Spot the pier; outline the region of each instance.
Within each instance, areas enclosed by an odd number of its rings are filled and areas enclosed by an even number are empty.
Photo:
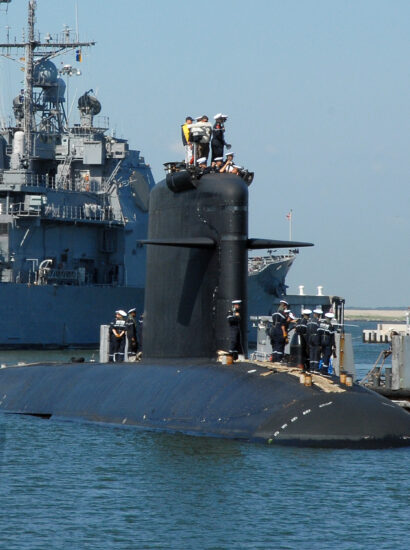
[[[363,330],[362,337],[364,343],[390,343],[392,340],[392,334],[399,334],[410,335],[410,328],[409,324],[385,323],[378,323],[376,329],[369,329]]]

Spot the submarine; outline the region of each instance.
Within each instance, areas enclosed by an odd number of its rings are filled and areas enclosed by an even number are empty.
[[[242,300],[243,305],[240,326],[243,351],[247,352],[247,255],[249,249],[303,247],[312,243],[250,238],[248,232],[249,180],[234,174],[206,173],[168,163],[166,178],[156,185],[150,194],[148,238],[140,244],[147,247],[146,289],[143,334],[143,360],[131,363],[34,364],[0,369],[0,410],[4,412],[37,416],[49,419],[66,419],[196,435],[236,439],[277,445],[365,449],[410,446],[410,415],[384,397],[358,384],[348,387],[335,378],[314,375],[312,386],[304,386],[291,369],[241,359],[230,364],[218,362],[218,351],[230,349],[230,331],[227,316],[234,300]]]

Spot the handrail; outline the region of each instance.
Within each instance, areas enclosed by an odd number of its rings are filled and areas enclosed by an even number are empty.
[[[112,206],[108,206],[102,207],[96,204],[87,204],[75,206],[69,205],[56,205],[51,203],[41,206],[34,205],[28,206],[24,203],[15,203],[10,206],[10,212],[13,216],[20,217],[36,216],[40,217],[67,220],[102,221],[110,221],[123,222],[122,216],[115,212]]]
[[[52,176],[48,174],[43,175],[27,173],[24,176],[24,185],[31,187],[36,187],[54,190],[57,191],[80,192],[86,192],[96,194],[107,194],[112,178],[103,178],[102,181],[97,181],[93,180],[87,181],[81,178],[75,180],[62,178],[61,180],[57,180],[57,176]],[[4,182],[3,175],[0,173],[0,184]]]

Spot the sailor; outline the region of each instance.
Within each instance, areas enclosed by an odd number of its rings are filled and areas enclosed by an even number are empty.
[[[181,127],[181,132],[182,142],[185,149],[185,162],[188,166],[192,162],[193,154],[191,138],[190,128],[193,122],[193,117],[187,116],[184,123]]]
[[[226,160],[224,165],[223,166],[220,170],[221,173],[225,172],[228,173],[233,171],[234,170],[233,166],[234,164],[233,160],[235,153],[233,152],[229,152],[226,156]]]
[[[128,311],[128,314],[126,328],[127,332],[128,350],[128,360],[135,360],[138,352],[137,322],[136,315],[136,308],[133,308]]]
[[[323,362],[320,370],[322,374],[328,374],[329,365],[332,354],[335,354],[335,328],[331,321],[334,317],[334,313],[329,312],[325,314],[325,318],[321,322],[318,329],[318,334],[320,334],[320,339],[322,359]]]
[[[285,345],[284,350],[284,358],[287,362],[290,355],[290,343],[295,331],[297,319],[293,313],[290,309],[286,309],[285,312],[287,320],[287,325],[286,329],[287,331],[287,336]]]
[[[220,172],[221,169],[223,165],[223,157],[216,157],[212,162],[211,169],[212,171],[217,173]]]
[[[203,158],[198,159],[197,164],[198,167],[202,173],[203,175],[212,171],[212,169],[211,167],[207,167],[206,157],[201,157]]]
[[[208,159],[209,152],[210,142],[212,131],[212,125],[210,124],[206,115],[201,116],[196,118],[196,122],[191,125],[190,129],[193,143],[196,149],[196,153],[193,158],[198,158],[204,157]]]
[[[295,329],[297,334],[301,335],[302,351],[302,359],[304,367],[304,370],[308,370],[309,363],[308,360],[309,354],[309,350],[307,342],[307,323],[309,322],[312,311],[306,308],[302,310],[302,317],[297,321]]]
[[[211,148],[212,150],[212,156],[211,160],[214,161],[218,157],[223,157],[224,153],[224,145],[230,150],[231,145],[225,142],[224,136],[225,130],[224,124],[228,117],[221,113],[217,113],[214,117],[215,122],[213,127],[212,134]]]
[[[123,310],[117,310],[115,313],[115,319],[110,325],[110,329],[109,333],[110,337],[109,358],[111,362],[124,362],[124,354],[126,339],[126,323],[127,313]]]
[[[307,323],[307,340],[309,348],[309,370],[318,370],[321,352],[321,339],[320,334],[317,333],[320,324],[321,316],[323,313],[322,308],[318,307],[313,310],[313,317]]]
[[[242,300],[232,300],[232,309],[228,313],[227,318],[229,325],[229,331],[230,339],[229,352],[233,354],[234,359],[238,359],[238,354],[243,354],[243,349],[240,324],[241,322],[241,308]]]
[[[283,361],[284,349],[288,339],[287,328],[288,324],[286,311],[288,308],[288,303],[284,300],[280,300],[278,309],[272,316],[272,324],[269,333],[272,349],[272,355],[271,357],[273,362],[278,362]]]

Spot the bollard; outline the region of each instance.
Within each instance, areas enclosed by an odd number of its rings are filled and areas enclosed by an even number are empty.
[[[353,385],[353,377],[350,375],[346,375],[346,382],[345,382],[347,387],[352,387]]]
[[[301,384],[305,384],[306,373],[304,372],[303,371],[300,375],[299,380]]]
[[[373,374],[370,379],[371,379],[373,387],[378,387],[380,384],[380,378],[378,374]]]
[[[307,388],[308,387],[312,386],[312,375],[308,373],[305,374],[305,379],[304,384]]]
[[[346,384],[346,374],[345,372],[341,372],[340,375],[340,383],[342,384]]]

